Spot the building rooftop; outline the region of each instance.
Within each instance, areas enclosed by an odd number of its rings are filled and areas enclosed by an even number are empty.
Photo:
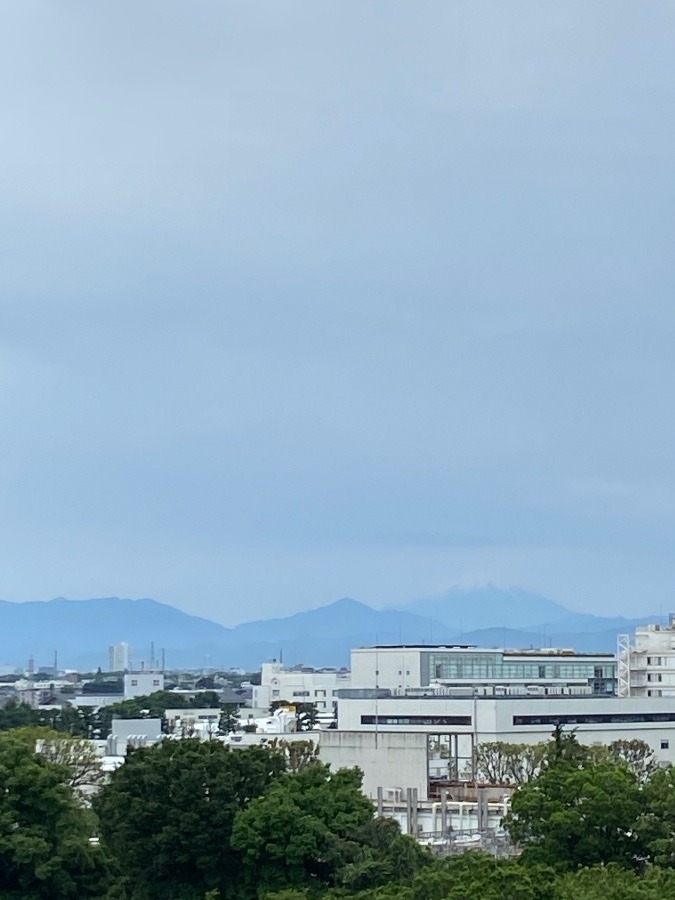
[[[378,644],[356,649],[363,650],[416,650],[433,651],[456,650],[469,651],[488,654],[498,652],[506,656],[516,656],[525,655],[535,657],[539,656],[544,657],[558,656],[563,657],[597,657],[614,658],[614,654],[606,652],[591,653],[587,652],[578,652],[571,648],[511,648],[507,649],[497,647],[489,648],[463,644]]]

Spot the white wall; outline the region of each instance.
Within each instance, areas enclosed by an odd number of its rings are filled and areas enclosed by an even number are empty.
[[[376,686],[393,690],[409,688],[419,688],[421,684],[421,662],[422,654],[418,648],[360,648],[351,650],[351,686],[357,688],[372,688]]]
[[[549,739],[554,728],[554,723],[522,724],[514,723],[514,717],[527,716],[545,717],[568,716],[635,716],[658,714],[671,717],[673,721],[655,722],[573,722],[562,725],[567,732],[574,731],[581,742],[607,744],[619,739],[638,739],[650,744],[660,761],[675,763],[675,698],[519,698],[496,698],[459,699],[449,698],[397,698],[358,700],[344,699],[340,701],[338,724],[340,730],[374,732],[378,730],[384,732],[434,734],[455,734],[473,737],[476,742],[503,741],[521,743],[535,743]],[[362,716],[378,716],[378,725],[361,723]],[[442,722],[449,717],[464,717],[466,724]],[[425,717],[428,721],[421,723],[413,721],[415,716]],[[394,719],[404,720],[398,725]]]
[[[143,696],[164,690],[164,675],[160,672],[137,672],[124,674],[124,699],[130,699],[139,696]]]
[[[321,733],[319,744],[321,760],[330,764],[333,771],[343,768],[359,767],[364,772],[363,792],[372,799],[376,799],[378,787],[389,788],[417,788],[419,800],[426,800],[428,795],[427,758],[427,737],[422,734],[376,734],[361,732],[326,731]]]

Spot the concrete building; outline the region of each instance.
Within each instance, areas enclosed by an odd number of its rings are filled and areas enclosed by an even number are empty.
[[[296,703],[310,703],[315,704],[320,715],[325,719],[333,718],[337,705],[338,691],[350,687],[350,674],[332,669],[324,669],[318,670],[300,667],[288,669],[278,662],[271,662],[262,664],[261,673],[261,685],[253,686],[252,707],[257,710],[268,710],[273,702],[284,700],[291,704]]]
[[[123,642],[109,646],[109,661],[108,670],[112,672],[123,672],[131,669],[131,649],[129,643]]]
[[[354,649],[351,653],[351,689],[383,688],[400,695],[435,693],[460,696],[468,694],[495,695],[614,695],[616,691],[616,658],[611,654],[581,654],[567,649],[515,650],[484,649],[466,645],[447,646],[441,645],[387,646]]]
[[[112,731],[107,740],[107,757],[124,757],[129,748],[152,746],[163,738],[162,727],[162,720],[158,718],[126,719],[114,718],[112,722]]]
[[[652,624],[636,627],[634,642],[631,646],[629,635],[622,635],[619,639],[617,656],[619,677],[619,695],[626,697],[640,697],[675,698],[675,614],[670,614],[668,625]]]
[[[675,699],[596,697],[488,697],[454,698],[438,696],[423,697],[368,696],[363,692],[362,697],[341,699],[338,711],[338,732],[369,732],[385,745],[392,734],[426,734],[435,746],[442,747],[443,770],[437,773],[439,779],[453,781],[471,778],[475,747],[480,743],[500,742],[533,744],[549,740],[556,724],[573,731],[583,744],[608,744],[617,739],[640,739],[648,744],[661,763],[675,763]]]
[[[128,672],[124,676],[124,699],[131,699],[138,696],[143,696],[164,690],[164,677],[163,673],[155,671]]]
[[[319,743],[321,761],[330,764],[333,771],[358,766],[363,772],[363,792],[371,799],[376,799],[379,788],[383,788],[387,796],[392,798],[408,788],[417,789],[419,799],[427,800],[428,794],[428,740],[425,733],[397,732],[376,733],[363,730],[327,730],[312,738]]]

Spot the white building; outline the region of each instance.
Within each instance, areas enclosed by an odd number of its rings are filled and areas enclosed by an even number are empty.
[[[109,646],[109,664],[108,669],[112,672],[123,672],[131,669],[131,649],[129,643],[123,642]]]
[[[480,743],[504,742],[533,744],[549,740],[556,725],[575,733],[580,742],[590,744],[607,744],[620,739],[638,739],[648,743],[660,762],[675,763],[675,699],[596,697],[488,697],[456,698],[437,696],[412,698],[375,696],[374,690],[371,696],[341,699],[338,711],[338,732],[366,732],[378,735],[379,742],[386,747],[390,734],[423,733],[445,748],[446,771],[438,775],[452,781],[470,776],[475,747]]]
[[[212,736],[217,735],[221,713],[220,708],[197,708],[191,709],[177,708],[165,710],[164,717],[168,732],[172,734],[187,736]]]
[[[635,638],[632,647],[627,635],[620,637],[618,654],[619,674],[619,692],[622,696],[639,697],[675,697],[675,615],[671,614],[668,625],[650,624],[635,628]]]
[[[129,748],[152,746],[160,741],[163,737],[162,728],[162,720],[158,718],[128,719],[122,719],[114,718],[112,722],[112,731],[107,740],[107,757],[124,757]]]
[[[616,658],[611,654],[582,654],[566,649],[510,650],[486,649],[469,646],[420,645],[416,646],[387,646],[354,649],[351,653],[351,689],[381,688],[402,695],[435,693],[459,696],[476,693],[484,695],[614,695],[616,691]]]
[[[281,663],[271,662],[262,664],[261,673],[261,684],[252,688],[253,692],[252,707],[258,710],[267,710],[276,701],[286,701],[290,704],[299,703],[308,703],[315,704],[320,715],[324,718],[332,718],[337,707],[338,691],[350,687],[350,674],[330,669],[317,670],[298,667],[287,670]]]
[[[126,673],[124,676],[124,699],[131,699],[135,697],[149,695],[158,691],[164,691],[164,676],[162,672],[148,671]]]

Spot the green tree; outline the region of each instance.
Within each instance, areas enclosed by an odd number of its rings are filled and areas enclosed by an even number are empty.
[[[360,791],[362,775],[358,770],[341,770],[331,775],[327,766],[316,764],[307,766],[296,775],[287,775],[275,782],[263,796],[254,801],[237,815],[232,836],[232,846],[241,853],[249,885],[257,891],[276,891],[293,888],[328,886],[340,883],[348,867],[364,860],[364,830],[373,820],[373,805]]]
[[[675,868],[675,767],[671,766],[655,771],[644,785],[643,790],[645,805],[644,813],[638,824],[638,831],[647,844],[651,860],[658,865]]]
[[[20,727],[25,727],[36,726],[40,724],[40,713],[27,704],[23,703],[17,703],[15,699],[10,699],[3,708],[0,708],[0,731],[4,731]]]
[[[550,748],[545,742],[531,745],[502,742],[485,742],[477,745],[475,757],[475,770],[476,780],[491,784],[521,784],[530,780],[540,771],[546,760]]]
[[[573,736],[562,742],[554,742],[553,761],[536,778],[520,787],[512,798],[511,810],[504,822],[514,841],[524,844],[523,860],[570,869],[614,862],[626,868],[637,867],[645,857],[647,848],[636,829],[644,807],[644,800],[636,776],[623,765],[611,762],[593,763],[580,754]]]
[[[348,864],[338,873],[336,880],[343,886],[353,891],[359,890],[385,888],[392,885],[404,886],[409,885],[414,875],[422,869],[432,864],[433,859],[428,851],[423,849],[412,837],[401,834],[399,825],[394,819],[382,817],[368,820],[354,835],[361,850],[356,861]]]
[[[237,704],[231,703],[221,705],[221,712],[218,727],[219,734],[228,734],[235,731],[240,724],[239,715],[239,708]]]
[[[559,879],[556,884],[555,900],[662,900],[675,897],[675,874],[672,870],[649,866],[642,875],[613,864],[606,866],[597,866],[590,868],[584,868]]]
[[[116,770],[94,799],[93,806],[99,816],[102,841],[116,860],[128,888],[128,896],[145,900],[197,897],[201,899],[206,891],[220,890],[225,897],[239,877],[240,861],[229,845],[236,814],[268,787],[283,771],[284,764],[282,755],[260,747],[231,750],[218,741],[202,742],[193,738],[179,741],[165,740],[156,747],[133,750],[122,767]]]
[[[468,900],[475,897],[481,900],[549,900],[554,900],[555,873],[548,868],[526,867],[514,860],[498,860],[490,856],[474,852],[467,852],[458,857],[450,858],[424,870],[416,875],[412,883],[411,900]]]
[[[60,767],[64,772],[64,780],[80,803],[85,801],[103,780],[102,761],[95,751],[90,741],[61,733],[45,727],[17,728],[11,732],[13,737],[24,742],[31,752],[36,752],[39,756]]]
[[[103,850],[88,841],[94,826],[89,813],[79,807],[65,781],[66,770],[35,754],[24,737],[11,733],[0,736],[0,896],[5,900],[65,900],[104,896],[107,870]]]
[[[295,703],[297,731],[309,731],[314,729],[318,720],[318,710],[315,704],[309,703]]]
[[[608,748],[609,756],[616,761],[625,764],[636,776],[641,783],[646,782],[658,768],[658,763],[655,753],[647,743],[638,739],[620,739],[610,743]]]

